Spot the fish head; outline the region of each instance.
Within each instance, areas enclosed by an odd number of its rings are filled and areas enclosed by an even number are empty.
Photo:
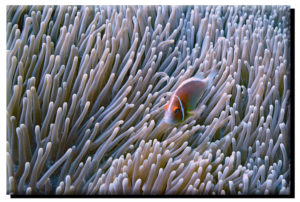
[[[180,102],[176,97],[172,96],[170,100],[165,106],[164,119],[163,117],[164,122],[168,124],[172,124],[172,125],[180,123],[182,120],[183,122],[183,109],[181,107]]]

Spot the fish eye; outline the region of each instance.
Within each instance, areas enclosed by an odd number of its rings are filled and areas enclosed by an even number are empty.
[[[174,111],[174,113],[178,113],[179,112],[179,108],[176,108]]]

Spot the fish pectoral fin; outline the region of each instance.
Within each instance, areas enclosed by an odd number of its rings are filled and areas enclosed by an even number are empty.
[[[189,112],[190,117],[191,116],[195,116],[200,117],[200,116],[206,107],[206,105],[202,105],[202,106],[197,108],[194,110]]]
[[[193,116],[197,116],[197,114],[196,110],[189,112],[188,115],[189,117]]]

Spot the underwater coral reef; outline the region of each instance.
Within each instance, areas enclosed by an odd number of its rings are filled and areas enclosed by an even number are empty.
[[[7,54],[7,194],[71,195],[157,195],[286,195],[290,194],[291,184],[290,132],[291,122],[290,89],[290,52],[290,6],[27,6],[7,6],[7,36],[6,40]],[[165,106],[172,94],[183,81],[200,73],[207,77],[212,70],[217,72],[211,87],[205,90],[197,105],[197,112],[176,124],[167,124],[163,121]]]

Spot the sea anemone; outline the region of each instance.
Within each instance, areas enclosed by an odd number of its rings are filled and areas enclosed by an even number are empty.
[[[12,195],[35,194],[47,195],[51,194],[66,195],[70,194],[95,195],[180,195],[289,195],[291,185],[290,130],[291,124],[290,83],[290,6],[7,6],[7,193]],[[201,72],[206,76],[213,70],[218,71],[211,88],[204,92],[197,106],[198,112],[176,126],[163,123],[164,106],[181,82]]]

